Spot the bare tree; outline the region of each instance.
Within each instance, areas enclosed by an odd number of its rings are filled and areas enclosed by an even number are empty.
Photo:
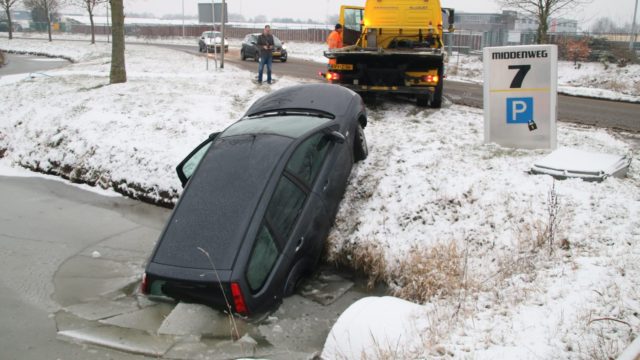
[[[91,44],[95,44],[95,27],[94,18],[95,10],[96,6],[107,3],[108,0],[73,0],[73,3],[81,7],[88,12],[90,21],[91,31]]]
[[[9,40],[11,40],[13,35],[13,27],[11,15],[11,8],[19,1],[17,0],[0,0],[0,6],[5,10],[8,22]]]
[[[124,26],[124,17],[123,0],[109,0],[111,7],[112,29],[112,55],[110,75],[110,83],[113,84],[126,82],[127,80],[125,64],[125,49]]]
[[[549,27],[549,20],[553,14],[557,14],[562,11],[566,11],[591,2],[591,0],[495,0],[504,8],[509,8],[518,10],[533,16],[538,20],[537,39],[538,44],[544,44],[548,42],[548,38],[547,35]]]
[[[24,5],[33,11],[42,11],[46,20],[49,41],[52,42],[52,31],[51,26],[52,18],[52,14],[56,13],[62,4],[63,0],[24,0]]]

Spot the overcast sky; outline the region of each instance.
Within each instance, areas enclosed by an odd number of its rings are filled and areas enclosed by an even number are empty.
[[[227,0],[229,13],[241,13],[246,19],[260,15],[265,15],[269,18],[278,17],[286,17],[324,21],[328,15],[338,14],[340,5],[363,5],[365,0]],[[589,23],[600,17],[608,17],[616,19],[622,24],[631,22],[634,8],[635,0],[592,0],[591,4],[585,5],[582,9],[562,15],[568,18],[572,18],[584,23]],[[182,10],[182,0],[125,0],[125,12],[152,13],[159,16],[167,14],[180,14]],[[494,0],[442,0],[442,7],[454,7],[457,11],[472,12],[495,12],[501,10]],[[184,0],[185,13],[196,15],[198,0]]]

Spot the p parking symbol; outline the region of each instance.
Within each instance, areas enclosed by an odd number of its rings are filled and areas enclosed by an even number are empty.
[[[532,96],[527,98],[507,98],[507,104],[506,108],[507,112],[506,120],[507,124],[528,124],[534,122],[533,115],[533,100]]]

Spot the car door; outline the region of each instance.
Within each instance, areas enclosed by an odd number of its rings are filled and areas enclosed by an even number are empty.
[[[340,203],[344,195],[345,190],[351,170],[353,162],[352,143],[348,140],[354,136],[345,129],[346,133],[342,134],[347,140],[343,143],[335,142],[328,152],[327,157],[322,167],[319,171],[318,178],[312,190],[323,202],[326,207],[328,215],[326,219],[329,223],[328,227],[331,227],[331,223],[337,212]],[[337,124],[330,130],[335,131],[339,130]]]
[[[256,35],[251,35],[250,45],[252,57],[257,57],[259,52],[257,43],[258,39],[258,36]]]
[[[209,135],[209,137],[203,142],[197,146],[194,150],[177,165],[176,170],[178,177],[180,180],[183,187],[185,187],[188,181],[196,170],[200,162],[204,156],[208,151],[211,145],[216,138],[220,133],[216,132]]]

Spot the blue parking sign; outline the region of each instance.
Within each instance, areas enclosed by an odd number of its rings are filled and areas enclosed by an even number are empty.
[[[525,98],[507,98],[507,120],[507,124],[528,124],[534,121],[533,115],[534,115],[533,108],[534,110],[534,101],[532,97]]]

